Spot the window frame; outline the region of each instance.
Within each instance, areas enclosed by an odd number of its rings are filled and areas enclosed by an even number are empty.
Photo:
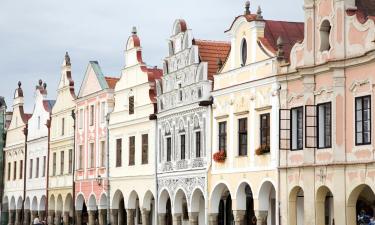
[[[106,141],[102,140],[101,142],[100,140],[100,163],[101,167],[105,167],[106,165]]]
[[[136,159],[135,154],[136,154],[135,147],[136,143],[135,145],[136,139],[135,141],[135,136],[129,136],[128,141],[129,141],[128,145],[129,143],[129,166],[134,166],[135,164],[135,157]]]
[[[202,136],[201,136],[202,134],[200,130],[198,130],[194,132],[196,134],[194,135],[195,141],[195,156],[196,158],[200,158],[203,157],[202,154]],[[199,136],[199,140],[198,142],[198,138]],[[199,151],[198,149],[199,147]]]
[[[224,150],[222,151],[227,152],[227,121],[220,121],[222,122],[218,122],[218,136],[219,140],[218,141],[218,145],[219,151]],[[221,133],[221,132],[221,125],[223,125],[225,129],[224,128],[225,132]],[[224,143],[221,143],[222,139]],[[223,148],[220,147],[224,146],[223,147]]]
[[[53,162],[52,167],[53,165],[52,172],[52,176],[56,176],[56,164],[57,162],[56,161],[57,155],[55,151],[53,154],[53,160],[52,158]]]
[[[65,134],[65,117],[62,117],[61,120],[61,136],[64,136]]]
[[[266,135],[266,146],[270,148],[271,146],[271,114],[269,113],[264,113],[259,115],[260,122],[259,127],[260,134],[259,137],[260,145],[263,145],[263,136],[264,130],[268,130],[269,135],[268,140]],[[263,116],[265,116],[269,119],[267,120],[268,122],[267,127],[263,127],[262,125]],[[268,142],[270,143],[267,143]]]
[[[39,169],[40,164],[39,160],[40,162],[39,157],[37,157],[36,160],[36,169],[35,178],[38,178],[39,176]]]
[[[355,97],[354,102],[355,117],[354,118],[355,129],[354,132],[355,144],[356,146],[367,145],[371,145],[372,135],[372,119],[371,115],[372,107],[371,107],[372,102],[371,95],[363,95],[365,96],[361,96]],[[368,107],[369,113],[369,136],[369,142],[364,142],[364,133],[363,129],[364,125],[364,119],[363,121],[364,116],[363,103],[365,98],[369,98],[369,109]],[[357,106],[357,99],[361,99],[362,109],[361,108],[362,119],[361,123],[362,127],[362,143],[358,143],[357,134],[361,132],[357,132],[358,127],[357,126],[357,111],[358,113]]]
[[[90,142],[89,145],[90,162],[89,168],[95,168],[95,144],[94,142]]]
[[[117,138],[116,141],[116,167],[122,167],[122,138]]]
[[[332,148],[332,103],[330,102],[323,102],[325,103],[320,103],[316,105],[316,137],[317,142],[316,145],[317,149],[321,149]],[[319,112],[320,107],[324,107],[325,105],[329,105],[330,111],[330,130],[329,128],[330,141],[329,145],[326,144],[324,139],[324,146],[322,147],[320,147],[320,131],[319,133],[320,127],[320,115],[319,117],[320,112],[320,110]],[[325,122],[326,122],[324,117],[323,128],[324,130],[326,126]],[[326,108],[323,108],[324,110],[324,116],[325,118]]]
[[[129,115],[133,115],[135,111],[134,107],[135,109],[134,101],[135,103],[134,96],[135,95],[132,95],[128,97],[128,105],[129,103],[128,109]]]
[[[71,149],[68,150],[69,157],[68,166],[69,166],[68,173],[71,174],[72,174],[73,167],[72,169],[73,163],[73,150]]]
[[[13,171],[13,180],[16,180],[17,178],[17,161],[14,161],[13,165],[14,164],[13,168],[14,166]]]
[[[64,173],[65,162],[64,161],[65,153],[66,152],[62,151],[60,153],[60,175],[63,175]]]
[[[304,132],[303,130],[304,126],[304,118],[303,106],[297,106],[299,107],[294,107],[290,109],[290,146],[290,150],[292,151],[296,151],[303,150],[304,148],[303,144],[304,142],[304,136],[303,138]],[[299,146],[298,141],[298,113],[297,116],[296,120],[297,122],[297,134],[296,132],[297,144],[296,142],[297,147],[296,148],[293,148],[293,111],[295,110],[300,110],[301,114],[302,112],[301,119],[302,123],[301,134],[302,140],[301,147],[298,147]]]
[[[34,178],[32,177],[33,173],[33,159],[30,159],[29,174],[29,179],[30,179]]]
[[[19,179],[23,179],[23,160],[20,160],[20,168]]]
[[[237,126],[238,140],[238,156],[247,156],[248,152],[247,150],[248,148],[248,118],[246,117],[242,117],[244,118],[238,118],[237,122],[238,128]],[[243,135],[245,135],[246,143],[243,145],[241,141]],[[245,125],[244,130],[241,130],[241,122],[242,122],[245,121],[244,124]],[[243,151],[242,152],[242,147],[245,146],[245,150]]]
[[[84,164],[83,161],[84,156],[82,155],[84,154],[83,145],[79,145],[79,152],[78,165],[79,163],[78,168],[79,170],[83,170],[84,165],[82,164]]]
[[[246,65],[247,60],[248,56],[247,54],[248,50],[247,41],[245,37],[243,37],[241,41],[240,52],[241,65],[242,67]]]
[[[148,164],[149,150],[149,142],[148,144],[149,138],[147,132],[146,134],[142,134],[141,136],[142,152],[142,163],[143,165]]]
[[[8,162],[8,171],[6,172],[8,172],[7,176],[7,180],[10,181],[11,177],[11,162]]]
[[[170,135],[166,137],[166,160],[167,162],[171,162],[172,160],[172,139]]]
[[[178,136],[180,136],[180,160],[186,160],[186,134],[184,133],[182,133]],[[183,143],[182,140],[182,136],[183,138]]]
[[[92,103],[89,107],[89,116],[90,120],[89,123],[90,126],[94,126],[95,122],[94,123],[95,111],[95,105],[93,104]]]

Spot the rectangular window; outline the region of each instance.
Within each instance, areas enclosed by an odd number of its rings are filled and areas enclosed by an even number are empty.
[[[270,148],[270,114],[268,113],[266,114],[264,114],[260,115],[260,143],[264,152],[268,152]]]
[[[142,164],[148,164],[148,134],[142,134]]]
[[[33,159],[30,159],[29,172],[29,178],[31,179],[32,178],[33,170]]]
[[[135,136],[131,136],[130,138],[129,136],[129,165],[135,165]]]
[[[62,152],[61,150],[60,155],[60,174],[63,175],[64,173],[64,160],[65,162],[64,155],[65,155],[63,150]]]
[[[117,139],[116,142],[116,167],[121,167],[122,165],[122,139]]]
[[[101,106],[100,108],[101,112],[100,113],[101,117],[100,115],[101,119],[101,123],[104,123],[106,120],[105,107],[106,103],[105,102],[101,102]]]
[[[317,113],[318,119],[317,117],[318,125],[317,123],[318,129],[318,148],[330,148],[331,146],[331,126],[332,128],[331,119],[331,104],[330,102],[328,103],[319,104],[317,105],[317,109],[318,115]]]
[[[186,156],[186,152],[185,148],[186,144],[185,138],[185,134],[181,135],[180,136],[180,147],[181,157],[180,155],[181,160],[184,160]]]
[[[171,154],[172,156],[171,147],[172,147],[171,144],[171,137],[167,137],[166,139],[167,149],[167,162],[170,162],[171,160]]]
[[[19,179],[22,179],[23,177],[23,160],[20,160],[20,166]]]
[[[61,123],[61,136],[64,136],[65,132],[65,118],[62,118]]]
[[[72,169],[73,163],[73,150],[71,149],[69,149],[69,162],[68,167],[69,165],[68,170],[69,174],[73,173],[72,172],[73,167]]]
[[[45,177],[46,171],[46,156],[43,156],[43,164],[42,173],[42,177]]]
[[[101,157],[100,162],[101,160],[101,166],[104,167],[106,166],[106,150],[105,141],[101,141],[100,144],[101,148],[100,146]]]
[[[199,131],[195,132],[195,144],[196,158],[200,158],[201,156],[201,133],[202,132]]]
[[[291,109],[291,139],[292,137],[291,146],[291,150],[299,150],[303,149],[303,107],[297,107],[299,108],[295,108]]]
[[[11,176],[11,164],[9,161],[8,165],[8,169],[7,173],[8,171],[8,177],[7,175],[8,182],[10,180]]]
[[[94,168],[95,164],[95,152],[94,143],[90,143],[89,145],[90,159],[90,168]]]
[[[180,103],[183,99],[183,95],[181,87],[182,87],[181,84],[178,84],[179,91],[178,89],[179,97],[179,98]]]
[[[134,114],[134,96],[130,96],[129,99],[129,114]]]
[[[39,162],[39,158],[36,158],[36,171],[35,178],[38,178],[39,176],[39,164],[40,166]]]
[[[79,169],[83,169],[83,147],[81,144],[79,147],[79,167],[78,165]]]
[[[90,105],[90,126],[93,126],[94,124],[94,119],[95,113],[94,108],[95,110],[94,105]]]
[[[85,110],[81,109],[79,111],[79,129],[82,129],[83,128],[83,124],[84,120],[83,122],[84,118],[84,111]]]
[[[225,122],[220,122],[219,125],[219,151],[225,151],[226,153],[226,149],[227,145],[226,142],[227,142],[226,138],[227,134],[226,131],[226,127],[227,123]]]
[[[15,161],[14,160],[14,164],[13,171],[14,169],[13,174],[13,180],[16,180],[17,170],[17,162]]]
[[[369,96],[362,96],[364,97],[359,97],[355,98],[355,120],[356,122],[355,127],[356,133],[355,135],[356,145],[360,145],[371,144],[371,97]]]
[[[56,174],[56,153],[53,153],[53,162],[52,175],[55,176]]]
[[[238,155],[241,156],[246,156],[247,154],[247,118],[242,118],[238,120],[238,142]]]

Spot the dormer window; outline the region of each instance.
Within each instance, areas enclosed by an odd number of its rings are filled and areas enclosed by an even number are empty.
[[[245,66],[246,65],[247,57],[247,42],[245,38],[242,39],[241,48],[241,66]]]
[[[134,114],[134,96],[130,96],[128,100],[129,100],[129,114]]]
[[[321,40],[320,47],[320,51],[329,51],[331,47],[330,44],[329,40],[331,29],[331,25],[329,21],[328,20],[324,20],[321,25],[320,30],[320,42]]]

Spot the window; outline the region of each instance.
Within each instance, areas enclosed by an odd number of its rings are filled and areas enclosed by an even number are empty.
[[[17,163],[18,162],[14,161],[13,174],[13,180],[16,180],[17,170]]]
[[[238,120],[238,136],[239,138],[238,149],[239,147],[238,152],[239,156],[246,156],[247,154],[247,118],[242,118]]]
[[[267,148],[262,148],[265,149],[265,152],[269,151],[270,141],[270,114],[268,113],[266,114],[264,114],[260,115],[260,142],[261,146],[265,146]]]
[[[56,153],[57,152],[53,153],[53,164],[52,175],[55,176],[56,174]]]
[[[142,164],[148,164],[148,134],[143,134],[142,137]]]
[[[130,96],[129,99],[129,114],[134,114],[134,96]]]
[[[180,156],[181,160],[184,160],[186,156],[186,152],[185,148],[186,144],[185,138],[185,134],[181,134],[183,135],[180,135],[180,151],[181,155]]]
[[[320,42],[321,40],[320,47],[320,51],[326,51],[330,50],[331,46],[330,45],[329,38],[331,30],[331,26],[329,21],[325,19],[321,25],[320,30]]]
[[[12,163],[8,162],[8,172],[7,170],[8,174],[7,179],[9,181],[11,177],[11,164]]]
[[[61,151],[60,154],[60,174],[63,175],[64,173],[64,154],[65,156],[64,151]]]
[[[106,162],[105,158],[106,160],[106,150],[105,141],[101,141],[100,144],[101,148],[100,153],[101,151],[101,161],[100,159],[101,163],[101,166],[104,167],[105,167]]]
[[[182,88],[181,84],[178,84],[178,90],[179,88],[178,93],[180,103],[183,99],[182,93],[182,89],[180,88]]]
[[[321,104],[317,105],[318,116],[317,120],[318,122],[317,127],[318,125],[318,148],[330,148],[331,146],[331,103],[325,103]]]
[[[355,123],[356,137],[355,135],[356,145],[372,144],[371,143],[371,97],[369,96],[364,96],[362,97],[357,97],[355,100],[355,117],[356,125]]]
[[[33,170],[32,172],[33,168],[33,159],[30,159],[29,173],[29,177],[31,180],[33,172]]]
[[[245,38],[243,38],[241,46],[241,66],[245,66],[246,65],[247,57],[247,42]]]
[[[46,156],[43,156],[43,164],[42,173],[42,177],[45,177],[46,171]]]
[[[135,136],[131,136],[130,138],[129,136],[129,165],[135,165]]]
[[[121,167],[122,165],[122,139],[116,139],[116,167]]]
[[[78,165],[79,169],[83,169],[83,147],[81,144],[79,147],[79,167]]]
[[[106,103],[105,102],[101,102],[101,106],[100,108],[101,112],[100,113],[101,117],[100,115],[101,119],[101,123],[104,123],[106,120],[105,107]]]
[[[297,107],[299,108],[295,108],[291,109],[291,135],[292,139],[291,144],[291,150],[299,150],[303,149],[303,107]]]
[[[94,118],[95,114],[94,109],[94,105],[90,105],[90,126],[93,126],[94,124]]]
[[[36,171],[35,178],[38,178],[39,176],[39,158],[36,158]]]
[[[72,169],[74,168],[72,168],[73,164],[73,150],[71,149],[69,149],[69,156],[68,171],[70,175],[72,173]]]
[[[166,139],[167,145],[167,162],[170,162],[171,160],[171,154],[172,156],[171,147],[172,147],[171,144],[171,137],[167,137]]]
[[[83,127],[84,111],[85,110],[81,109],[79,111],[79,129],[82,129]]]
[[[23,160],[20,160],[20,168],[19,175],[19,179],[22,179],[23,177]]]
[[[201,156],[201,133],[202,132],[199,131],[195,132],[195,144],[196,158],[200,158]]]
[[[219,150],[221,151],[225,151],[226,153],[226,140],[227,142],[226,138],[227,134],[226,133],[226,122],[220,122],[219,125]]]
[[[89,145],[90,155],[90,168],[94,168],[95,164],[95,152],[94,143],[90,143]]]
[[[62,118],[61,123],[61,136],[64,136],[65,130],[65,118]]]

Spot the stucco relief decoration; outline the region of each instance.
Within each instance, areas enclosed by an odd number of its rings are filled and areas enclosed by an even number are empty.
[[[353,82],[350,86],[349,90],[355,94],[363,92],[366,92],[371,93],[372,89],[374,85],[369,79],[364,79],[366,80],[357,80]]]
[[[314,94],[318,99],[318,101],[323,101],[321,102],[328,101],[332,98],[333,91],[333,88],[331,87],[322,87],[317,90],[313,92]]]
[[[346,34],[348,41],[349,39],[350,48],[347,48],[349,53],[353,55],[362,53],[363,49],[368,50],[372,49],[375,45],[373,41],[375,40],[374,21],[370,19],[369,18],[366,22],[362,23],[358,19],[356,15],[355,14],[353,15],[348,17],[348,31]]]
[[[171,194],[171,198],[174,197],[176,191],[180,189],[184,190],[186,195],[187,199],[190,199],[191,196],[193,191],[198,187],[202,189],[203,190],[205,190],[205,177],[192,177],[190,178],[174,179],[170,179],[164,178],[166,179],[161,179],[157,182],[159,182],[158,190],[159,194],[163,189],[167,189],[170,194]]]
[[[287,101],[290,106],[295,106],[302,103],[304,95],[303,94],[292,93],[290,94],[289,95],[289,99],[288,97]]]

